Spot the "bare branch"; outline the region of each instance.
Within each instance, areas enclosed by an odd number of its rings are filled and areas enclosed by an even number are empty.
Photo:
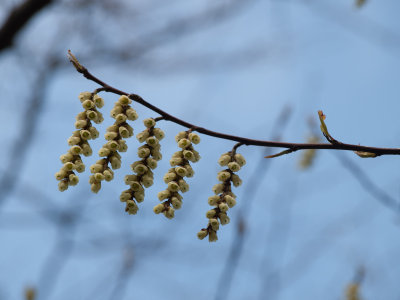
[[[31,18],[47,5],[51,4],[53,0],[27,0],[12,10],[8,17],[0,29],[0,52],[5,49],[11,47],[16,36]]]
[[[96,77],[89,72],[87,68],[80,64],[78,60],[74,56],[74,65],[78,72],[82,73],[85,78],[95,82],[104,88],[104,91],[113,93],[119,95],[128,95],[129,98],[138,103],[150,109],[164,117],[164,119],[196,131],[200,133],[222,139],[235,141],[247,145],[270,147],[287,148],[292,152],[305,149],[325,149],[334,150],[357,151],[374,153],[376,156],[385,155],[400,155],[400,148],[382,148],[341,143],[328,144],[310,143],[296,143],[280,142],[260,140],[251,139],[244,137],[235,136],[214,131],[201,127],[195,125],[180,119],[164,111],[148,102],[138,95],[125,92],[111,86]],[[73,55],[70,51],[69,55]],[[79,67],[75,64],[78,63]]]

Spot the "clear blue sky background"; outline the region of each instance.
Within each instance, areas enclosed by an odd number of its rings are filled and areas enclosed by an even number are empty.
[[[16,187],[0,208],[0,299],[21,299],[27,285],[38,289],[38,299],[108,299],[117,291],[117,299],[213,299],[224,286],[220,278],[235,237],[239,212],[244,213],[246,228],[243,249],[228,293],[224,293],[224,299],[344,299],[344,290],[361,266],[366,273],[361,289],[362,299],[399,299],[399,281],[400,215],[387,207],[360,185],[359,181],[338,158],[338,154],[360,167],[375,185],[400,204],[400,161],[396,156],[361,159],[351,153],[318,152],[314,165],[306,170],[298,169],[301,152],[270,160],[266,174],[260,173],[249,197],[246,193],[259,164],[266,164],[264,149],[242,146],[239,151],[249,162],[240,172],[244,185],[236,190],[238,205],[230,211],[231,224],[221,227],[217,244],[198,240],[195,235],[206,223],[207,200],[219,169],[217,158],[232,147],[234,143],[205,136],[196,148],[203,157],[193,166],[197,175],[189,181],[190,191],[184,195],[183,207],[172,221],[152,212],[152,207],[158,203],[157,192],[166,189],[161,177],[169,168],[168,159],[177,148],[173,137],[184,128],[164,121],[158,124],[167,134],[162,143],[163,158],[155,172],[155,184],[149,189],[137,215],[128,216],[118,198],[124,188],[123,177],[131,172],[128,165],[137,159],[136,150],[139,144],[134,138],[128,141],[129,151],[121,156],[123,164],[112,183],[105,183],[97,196],[89,193],[88,172],[81,175],[79,185],[63,193],[58,192],[54,174],[61,166],[58,157],[69,149],[66,141],[73,130],[74,117],[81,109],[77,95],[82,91],[98,88],[68,65],[65,52],[70,48],[93,74],[119,89],[139,94],[148,101],[174,115],[197,125],[221,132],[258,139],[269,139],[279,115],[285,106],[292,108],[288,123],[283,130],[282,139],[291,142],[304,142],[310,133],[309,118],[318,124],[317,110],[322,109],[327,116],[326,122],[332,135],[343,142],[381,147],[399,147],[400,51],[400,2],[393,0],[369,0],[359,10],[352,1],[253,1],[240,5],[232,16],[177,39],[166,35],[164,44],[145,53],[141,58],[121,63],[111,55],[102,56],[102,49],[121,48],[129,55],[153,37],[145,34],[170,22],[209,9],[212,2],[176,0],[167,5],[161,1],[131,3],[116,15],[110,10],[92,9],[75,11],[64,2],[42,11],[19,37],[16,51],[3,52],[0,57],[0,123],[1,133],[0,164],[5,169],[13,150],[12,145],[20,137],[26,107],[33,92],[30,84],[49,53],[61,59],[61,67],[49,77],[45,86],[39,85],[34,89],[44,89],[43,106],[33,138],[19,171]],[[82,216],[78,225],[59,230],[51,216],[77,207]],[[113,122],[108,113],[117,97],[106,93],[105,122],[99,127],[103,130]],[[158,115],[139,105],[133,104],[141,119]],[[12,5],[13,1],[3,1],[0,18]],[[95,154],[104,141],[102,135],[93,144]],[[140,120],[132,124],[138,134],[144,127]],[[134,266],[127,271],[121,268],[131,258]],[[83,162],[89,167],[98,157],[94,155]]]

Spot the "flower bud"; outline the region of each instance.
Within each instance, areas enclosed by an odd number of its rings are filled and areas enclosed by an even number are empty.
[[[101,173],[96,173],[95,172],[94,177],[96,181],[101,181],[105,179],[105,176]]]
[[[117,116],[117,115],[122,113],[123,111],[123,109],[121,105],[120,104],[116,103],[112,110],[110,112],[110,116],[115,119]]]
[[[96,128],[91,126],[92,127],[88,127],[90,128],[88,129],[91,135],[91,138],[94,139],[98,138],[99,137],[99,133],[97,129]]]
[[[155,169],[157,166],[157,160],[154,159],[150,157],[149,156],[146,160],[147,166],[151,169]]]
[[[162,201],[170,197],[171,194],[169,190],[165,190],[158,193],[158,198],[161,202]]]
[[[69,146],[71,146],[79,144],[81,140],[79,137],[75,137],[73,136],[69,138],[68,138],[67,142]]]
[[[208,235],[209,237],[209,242],[216,242],[218,239],[216,231],[212,230],[210,230]]]
[[[91,173],[98,173],[103,171],[104,166],[101,164],[95,164],[91,165],[90,169]]]
[[[122,95],[118,100],[118,102],[122,105],[127,105],[131,103],[133,101],[126,95]]]
[[[179,139],[178,146],[183,149],[184,149],[190,146],[191,144],[191,143],[188,139],[184,138],[180,140]]]
[[[236,201],[233,197],[229,195],[225,195],[224,198],[225,201],[229,207],[230,208],[231,208],[236,205]]]
[[[165,183],[169,183],[171,181],[175,180],[176,176],[176,174],[171,172],[169,172],[165,174],[163,178],[163,179]]]
[[[209,223],[214,231],[217,231],[219,228],[219,223],[218,219],[214,218],[210,218],[212,219],[209,219]]]
[[[114,174],[112,170],[108,169],[109,170],[105,170],[103,173],[103,174],[105,178],[105,180],[109,182],[110,181],[114,178]]]
[[[148,118],[143,120],[144,125],[148,128],[154,127],[156,123],[154,119],[152,118]]]
[[[62,180],[62,182],[61,180],[58,184],[58,187],[59,191],[63,192],[64,191],[68,189],[68,185],[67,181]]]
[[[169,219],[175,218],[174,217],[174,212],[175,212],[174,208],[170,207],[168,207],[167,210],[166,210],[163,212],[165,216]]]
[[[102,157],[107,157],[109,154],[110,156],[111,150],[107,148],[102,147],[104,148],[101,148],[98,152],[99,156]]]
[[[165,133],[159,128],[154,128],[153,131],[154,136],[159,140],[161,140],[165,137]]]
[[[234,174],[232,174],[231,179],[234,186],[237,187],[241,185],[242,183],[242,181],[238,175]]]
[[[121,166],[121,160],[117,157],[114,155],[110,158],[111,167],[115,170],[120,168]]]
[[[217,195],[213,195],[215,196],[210,196],[208,199],[208,204],[211,206],[216,206],[219,201],[220,201],[220,197]]]
[[[175,140],[178,144],[179,140],[180,140],[187,137],[187,132],[183,131],[180,132],[175,136]]]
[[[189,139],[193,144],[197,144],[200,143],[200,138],[197,134],[192,132],[193,133],[190,133],[188,137],[189,137]]]
[[[120,126],[119,129],[119,135],[120,133],[121,137],[126,138],[130,137],[130,133],[128,129],[126,127],[122,126]]]
[[[175,169],[176,174],[182,177],[186,176],[187,172],[186,168],[179,166],[178,165]]]
[[[151,154],[156,161],[160,161],[162,159],[162,155],[161,152],[157,151],[154,150],[154,148],[151,152]]]
[[[229,172],[225,171],[222,171],[218,173],[217,178],[220,181],[224,182],[228,180],[230,180],[228,179],[232,176],[231,175]]]
[[[220,165],[221,166],[225,166],[229,163],[231,159],[230,155],[224,154],[219,158],[218,162]]]
[[[134,172],[140,175],[145,174],[148,170],[148,168],[143,164],[142,163],[138,164],[136,167],[135,165]]]
[[[138,150],[138,154],[139,158],[145,158],[149,156],[150,154],[150,149],[147,147],[140,147]]]
[[[203,240],[208,234],[207,230],[206,229],[202,229],[197,233],[197,237],[201,240]]]
[[[62,169],[55,174],[55,178],[60,181],[61,180],[63,179],[67,176],[67,172],[64,170]]]
[[[245,165],[246,163],[246,161],[244,157],[242,157],[244,156],[238,153],[236,153],[234,157],[234,159],[241,167]]]
[[[192,151],[186,150],[184,150],[183,153],[183,157],[188,160],[192,161],[196,158],[195,157]]]
[[[221,225],[225,225],[229,223],[230,222],[230,218],[224,213],[220,213],[218,216],[220,220],[221,224]]]
[[[236,172],[240,170],[240,165],[236,162],[230,162],[229,164],[228,162],[228,167],[232,172]]]
[[[140,143],[143,143],[149,136],[149,132],[146,130],[138,134],[137,135],[136,137]]]
[[[102,108],[104,106],[104,102],[103,98],[96,94],[93,96],[93,100],[95,104],[98,108]]]
[[[179,183],[179,187],[182,193],[184,193],[188,191],[189,191],[189,186],[186,182],[185,180],[181,179],[180,181],[179,179],[178,185]]]
[[[221,212],[225,212],[228,211],[229,207],[226,203],[221,203],[218,205],[218,209],[219,208]]]
[[[146,140],[146,143],[151,146],[154,147],[158,144],[158,140],[153,136],[150,136],[152,137],[148,137]]]
[[[87,157],[92,155],[92,150],[90,146],[88,145],[90,144],[83,144],[82,147],[82,154]]]
[[[214,185],[212,189],[215,194],[217,195],[223,192],[224,188],[224,185],[222,184],[217,184],[215,185]]]
[[[127,118],[127,116],[125,114],[122,113],[118,114],[115,118],[116,122],[115,120],[116,124],[120,124],[126,122]]]
[[[209,210],[206,212],[206,217],[209,219],[214,218],[216,214],[216,211],[213,209]]]
[[[83,140],[87,140],[91,139],[91,135],[89,130],[81,130],[80,133],[80,135]]]
[[[113,140],[112,141],[108,141],[103,147],[107,147],[109,149],[113,152],[117,151],[119,149],[119,145],[118,142],[117,142]]]
[[[70,153],[69,152],[65,154],[60,156],[60,159],[62,163],[70,162],[73,158],[74,156]]]
[[[114,132],[106,132],[104,136],[107,141],[110,141],[116,139],[118,137],[118,133]]]
[[[138,191],[134,193],[134,196],[137,202],[140,203],[144,201],[144,192],[142,191]]]
[[[122,192],[120,196],[120,201],[122,202],[126,202],[127,200],[131,200],[132,197],[130,193],[124,192]]]
[[[156,207],[155,205],[153,209],[154,213],[158,214],[164,211],[165,207],[164,208],[164,204],[160,203],[161,204],[157,204]]]
[[[178,183],[174,181],[170,181],[168,184],[168,190],[172,192],[177,192],[179,191],[179,187]]]
[[[187,164],[184,166],[187,172],[186,177],[193,177],[194,175],[194,171],[192,167],[188,164]]]
[[[82,163],[78,164],[75,164],[75,170],[79,173],[81,173],[85,171],[85,165]]]
[[[94,107],[95,105],[93,101],[89,100],[84,100],[86,101],[82,102],[82,105],[85,110],[88,110]]]
[[[184,161],[180,158],[171,158],[170,161],[170,165],[172,166],[176,166],[182,163]]]
[[[126,152],[128,148],[127,143],[126,145],[126,141],[121,139],[122,140],[118,140],[119,147],[119,151],[122,152]]]
[[[98,192],[101,188],[101,183],[99,182],[95,182],[97,183],[92,183],[91,186],[91,191],[94,193],[98,193]]]
[[[72,171],[74,168],[74,164],[72,162],[68,162],[64,164],[62,168],[62,170],[66,171],[69,172],[67,171]]]
[[[144,187],[147,188],[148,188],[153,185],[153,179],[148,177],[144,176],[141,181]]]
[[[171,199],[171,203],[174,209],[180,209],[182,205],[181,199],[180,201],[177,197],[172,197]]]
[[[97,112],[92,110],[88,110],[87,112],[86,110],[86,117],[90,120],[94,120],[92,121],[98,120],[98,116]],[[86,124],[83,126],[81,127],[84,127],[86,126]],[[83,121],[87,122],[86,120]]]
[[[92,93],[90,92],[81,92],[78,96],[79,99],[81,103],[84,102],[84,101],[92,98]]]
[[[133,121],[137,120],[139,116],[138,116],[137,112],[132,108],[130,108],[126,110],[125,114],[127,115],[127,119],[131,121]]]
[[[78,176],[77,176],[74,174],[70,174],[69,176],[69,180],[68,184],[72,186],[74,186],[78,184],[79,180]]]

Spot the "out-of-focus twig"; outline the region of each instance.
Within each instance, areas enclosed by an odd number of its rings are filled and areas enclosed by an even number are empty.
[[[18,136],[11,147],[10,156],[7,161],[7,164],[0,178],[0,207],[4,202],[5,200],[12,191],[18,182],[18,178],[21,173],[25,159],[31,144],[35,137],[36,131],[43,107],[44,108],[46,87],[49,79],[51,77],[59,62],[59,60],[53,59],[49,61],[48,66],[43,68],[32,85],[32,91],[31,96],[26,107],[25,112],[22,118],[22,124],[20,132]]]
[[[356,163],[344,155],[338,153],[334,156],[337,158],[344,168],[348,170],[360,184],[366,192],[367,192],[375,199],[391,210],[398,214],[400,213],[400,202],[395,199],[391,196],[384,190],[378,186],[374,182],[367,174],[367,173],[360,168]]]
[[[237,218],[236,231],[223,269],[218,279],[216,293],[214,299],[216,300],[229,299],[229,293],[238,263],[241,256],[245,237],[246,218],[250,212],[252,202],[254,201],[259,187],[261,186],[260,182],[265,178],[270,165],[270,160],[266,160],[261,157],[256,168],[249,179],[243,194],[246,195],[246,202],[240,208]],[[285,106],[278,118],[272,130],[272,137],[275,140],[280,140],[283,132],[289,120],[291,113],[291,109],[289,106]],[[271,149],[267,148],[263,153],[267,155],[271,153]]]
[[[377,46],[385,47],[385,49],[390,50],[390,53],[395,54],[398,58],[398,51],[400,47],[400,35],[393,31],[365,16],[357,14],[350,14],[349,10],[340,9],[336,3],[331,4],[327,1],[304,0],[299,2],[304,4],[311,10],[317,13],[322,17],[338,25]]]
[[[0,29],[0,52],[7,48],[11,47],[16,36],[21,30],[29,21],[32,18],[40,11],[47,6],[53,2],[53,0],[25,0],[25,1],[13,9],[8,16]]]

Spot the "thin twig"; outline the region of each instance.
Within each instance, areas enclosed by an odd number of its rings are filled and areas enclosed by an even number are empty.
[[[236,225],[237,230],[235,232],[224,267],[222,270],[218,280],[216,293],[214,299],[217,300],[229,299],[229,292],[231,288],[232,282],[236,272],[238,264],[242,254],[245,237],[246,220],[250,212],[251,205],[254,200],[256,200],[256,195],[260,186],[261,186],[260,182],[264,179],[271,164],[271,160],[265,160],[261,156],[256,168],[250,177],[243,193],[246,197],[246,201],[238,213]],[[279,140],[290,118],[291,110],[289,106],[285,106],[277,120],[272,131],[272,139]],[[270,154],[271,149],[267,148],[264,154]]]
[[[196,131],[200,133],[222,139],[235,141],[247,145],[270,147],[287,148],[292,152],[305,149],[325,149],[336,150],[357,151],[375,153],[377,156],[382,155],[400,155],[400,148],[383,148],[364,146],[344,143],[334,144],[306,143],[294,143],[270,141],[251,139],[244,137],[235,136],[214,131],[201,127],[195,125],[178,118],[166,112],[146,101],[140,95],[125,92],[109,85],[96,77],[89,72],[88,69],[79,63],[69,50],[70,59],[78,72],[82,73],[85,78],[95,82],[104,88],[104,91],[113,93],[119,95],[128,95],[130,99],[150,109],[164,117],[164,119],[188,128],[195,128]]]

